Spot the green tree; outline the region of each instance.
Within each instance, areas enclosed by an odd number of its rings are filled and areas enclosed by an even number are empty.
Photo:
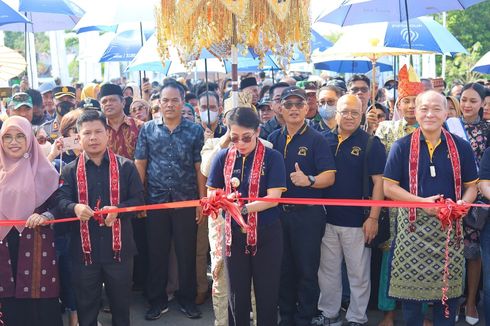
[[[452,34],[462,43],[465,48],[471,48],[478,41],[481,45],[481,53],[483,54],[490,51],[490,33],[488,32],[490,29],[490,1],[484,1],[465,10],[449,12],[447,18],[447,27]]]
[[[458,80],[464,83],[470,82],[474,81],[482,76],[482,75],[476,72],[472,72],[471,69],[482,55],[482,47],[480,43],[476,42],[469,50],[468,48],[469,55],[462,54],[458,54],[451,60],[447,61],[446,78],[450,85],[454,80]]]

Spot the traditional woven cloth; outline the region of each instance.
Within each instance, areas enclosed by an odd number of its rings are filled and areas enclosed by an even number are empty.
[[[397,299],[427,301],[436,301],[441,299],[441,289],[444,285],[443,280],[445,257],[445,251],[446,231],[442,230],[440,220],[435,216],[431,216],[419,209],[417,211],[416,227],[414,232],[409,232],[408,209],[399,209],[396,221],[397,225],[394,245],[391,254],[391,264],[390,281],[388,293],[389,297]],[[463,246],[455,246],[450,243],[449,250],[450,263],[449,268],[450,272],[447,296],[452,299],[461,296],[463,292],[463,273],[464,269]],[[452,231],[451,243],[455,238],[455,231]]]

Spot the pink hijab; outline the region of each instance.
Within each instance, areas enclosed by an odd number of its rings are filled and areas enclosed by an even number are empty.
[[[43,154],[41,148],[33,134],[31,125],[27,119],[17,116],[12,116],[4,122],[0,131],[0,220],[22,220],[26,219],[40,206],[48,199],[57,188],[59,183],[59,176],[55,169]],[[2,138],[7,131],[12,129],[16,129],[25,134],[27,145],[27,153],[21,159],[14,159],[8,156],[4,150]],[[3,240],[12,227],[0,227],[0,240]],[[20,233],[23,230],[24,226],[16,226]]]

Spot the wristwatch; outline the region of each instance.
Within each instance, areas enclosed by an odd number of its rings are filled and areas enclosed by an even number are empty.
[[[311,175],[308,175],[308,179],[310,183],[310,187],[313,186],[316,181],[315,177]]]
[[[248,215],[249,213],[247,208],[246,205],[243,205],[241,209],[241,214],[244,215]]]

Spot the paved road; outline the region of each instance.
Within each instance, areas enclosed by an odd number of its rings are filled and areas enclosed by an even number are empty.
[[[205,304],[199,307],[203,313],[203,317],[201,319],[191,320],[187,318],[178,310],[178,306],[175,301],[171,301],[169,305],[169,312],[156,321],[148,321],[144,320],[144,314],[147,308],[145,301],[141,294],[137,292],[133,292],[133,300],[131,312],[131,325],[134,326],[213,326],[214,317],[212,307],[211,301],[209,298]],[[377,325],[382,318],[382,314],[377,311],[368,311],[369,325]],[[111,326],[111,315],[108,313],[100,312],[99,316],[99,320],[103,326]],[[401,313],[399,313],[397,317],[395,325],[403,325],[401,318]],[[468,325],[464,321],[460,321],[457,325],[459,326]],[[483,310],[480,306],[480,316],[483,317]],[[478,325],[485,325],[483,318]]]

